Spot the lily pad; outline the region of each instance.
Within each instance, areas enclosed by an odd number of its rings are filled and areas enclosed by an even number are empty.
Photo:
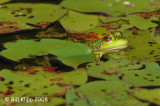
[[[143,102],[142,102],[134,97],[133,96],[129,96],[125,101],[124,105],[122,106],[149,106],[149,103]]]
[[[149,89],[151,90],[140,88],[138,88],[134,90],[133,94],[136,98],[146,101],[159,105],[160,105],[160,89]]]
[[[0,89],[0,96],[2,97],[6,96],[17,97],[24,97],[22,96],[28,97],[47,96],[53,96],[64,95],[66,87],[74,85],[84,85],[87,80],[87,74],[85,70],[86,69],[78,69],[74,71],[61,73],[60,72],[56,72],[54,67],[32,67],[33,68],[26,69],[21,71],[13,72],[10,70],[5,69],[0,71],[0,79],[1,77],[0,84],[1,88]]]
[[[83,44],[79,43],[75,43],[67,41],[55,39],[41,39],[40,43],[32,40],[19,40],[15,42],[9,42],[5,44],[4,45],[5,48],[8,48],[0,53],[0,54],[5,57],[12,60],[17,61],[23,58],[28,58],[36,56],[46,55],[48,54],[52,54],[59,57],[57,58],[60,59],[63,63],[71,66],[76,67],[80,64],[88,62],[90,62],[94,61],[94,56],[89,47]]]
[[[67,101],[67,105],[73,104],[74,106],[78,106],[82,104],[85,104],[86,106],[91,105],[95,106],[110,105],[121,105],[125,102],[124,101],[128,96],[127,92],[131,92],[133,90],[129,88],[131,87],[131,85],[120,81],[94,81],[96,82],[91,82],[85,85],[84,85],[77,89],[71,89],[71,90],[67,92],[66,97]]]
[[[158,64],[154,62],[141,61],[131,60],[126,59],[116,60],[110,59],[110,60],[106,62],[92,63],[88,64],[88,66],[87,68],[89,76],[95,77],[98,78],[106,79],[108,81],[112,81],[114,80],[119,81],[124,81],[132,84],[136,86],[159,86],[160,84],[160,77],[159,72],[160,74],[160,68]]]
[[[67,11],[67,10],[57,5],[51,4],[39,3],[33,4],[35,3],[13,3],[4,5],[3,4],[4,8],[0,8],[0,14],[1,12],[0,20],[1,24],[0,29],[0,33],[8,33],[17,31],[22,30],[29,29],[40,28],[38,27],[44,28],[49,25],[53,22],[54,22],[61,18]],[[47,8],[47,12],[46,10]]]
[[[63,0],[60,5],[70,9],[75,10],[81,12],[92,12],[106,13],[113,16],[124,15],[131,13],[140,12],[145,12],[158,10],[159,8],[160,3],[158,1],[152,0],[143,0],[139,1],[127,0],[128,1],[124,0]]]
[[[145,19],[141,17],[137,14],[133,14],[135,15],[129,15],[126,17],[104,17],[100,16],[102,17],[100,18],[102,22],[106,23],[107,21],[107,23],[112,22],[118,21],[117,22],[118,25],[119,23],[118,24],[119,20],[124,20],[129,23],[125,24],[123,24],[121,28],[117,30],[123,31],[130,28],[135,27],[142,30],[147,30],[149,28],[156,28],[154,27],[158,26],[158,24],[151,22],[154,20],[159,20],[159,18],[157,17],[152,17],[148,19]]]
[[[66,101],[62,98],[56,96],[61,96],[65,94],[66,92],[66,88],[70,86],[70,87],[76,85],[82,85],[86,83],[87,79],[87,73],[85,69],[81,68],[73,71],[67,72],[59,72],[62,70],[57,71],[56,68],[57,67],[31,67],[20,71],[16,71],[16,72],[6,69],[0,71],[0,96],[1,102],[0,100],[0,105],[4,105],[13,104],[25,106],[26,105],[27,106],[28,104],[26,100],[22,102],[21,103],[21,99],[18,101],[15,99],[15,103],[11,98],[15,97],[19,98],[23,97],[21,98],[33,99],[33,102],[32,100],[30,106],[41,105],[58,105],[66,103],[64,102]],[[5,101],[5,97],[8,97],[9,101]],[[38,98],[38,97],[43,99],[35,99]]]
[[[154,27],[158,26],[158,24],[151,22],[154,20],[159,20],[159,18],[157,17],[151,17],[150,19],[146,19],[142,18],[137,15],[129,15],[128,17],[127,15],[127,20],[129,20],[129,24],[125,25],[122,26],[122,30],[125,29],[131,28],[134,27],[138,28],[142,30],[147,30],[149,28],[156,28]]]
[[[11,1],[12,0],[1,0],[0,3],[1,4]]]
[[[68,14],[66,15],[61,19],[60,18],[60,22],[65,29],[66,31],[70,32],[70,31],[74,32],[78,32],[83,31],[90,29],[94,27],[98,24],[99,20],[98,21],[98,16],[94,15],[90,15],[76,12],[72,11],[68,11]]]

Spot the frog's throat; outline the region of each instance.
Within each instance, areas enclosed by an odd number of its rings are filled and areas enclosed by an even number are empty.
[[[117,52],[129,46],[126,44],[124,45],[119,46],[112,48],[107,48],[94,51],[95,54],[100,53],[106,53],[113,52]]]

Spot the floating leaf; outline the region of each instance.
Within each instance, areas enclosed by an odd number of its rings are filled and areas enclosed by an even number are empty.
[[[121,105],[125,102],[124,101],[128,96],[127,92],[131,92],[132,90],[130,89],[131,85],[120,81],[94,81],[96,82],[91,82],[85,85],[84,85],[77,89],[71,89],[71,90],[67,92],[66,97],[67,101],[67,105],[74,104],[72,105],[77,106],[83,104],[87,106],[90,105],[96,106],[109,105]]]
[[[126,29],[134,27],[138,28],[142,30],[145,30],[149,28],[154,28],[158,25],[157,24],[150,21],[154,20],[158,20],[158,18],[157,17],[153,17],[149,19],[145,19],[140,17],[137,15],[129,15],[128,17],[127,15],[127,20],[129,20],[129,25],[126,25],[122,26],[122,29]]]
[[[124,106],[148,106],[150,104],[148,103],[142,102],[135,98],[131,96],[130,96],[124,101],[124,103],[125,101]]]
[[[41,41],[40,42],[36,42],[32,40],[19,40],[15,42],[10,42],[3,45],[5,46],[3,47],[8,48],[0,53],[0,54],[5,57],[12,60],[17,61],[23,58],[27,58],[35,56],[39,56],[43,55],[52,54],[58,56],[58,59],[62,60],[62,62],[68,65],[75,67],[82,63],[94,61],[94,56],[91,51],[89,47],[83,44],[79,43],[75,43],[67,41],[55,39],[41,39]]]
[[[1,4],[11,1],[12,0],[1,0],[0,3]]]
[[[152,17],[148,19],[145,19],[136,14],[132,15],[128,15],[127,17],[102,17],[99,19],[103,20],[101,21],[105,23],[117,21],[117,24],[120,24],[118,23],[120,20],[124,20],[129,23],[122,25],[123,26],[119,29],[117,29],[122,31],[130,28],[135,27],[142,30],[145,30],[149,28],[154,28],[158,25],[157,24],[152,22],[152,20],[159,20],[158,17]]]
[[[140,88],[138,88],[134,90],[133,94],[136,98],[146,101],[154,103],[158,105],[160,105],[160,89],[149,89],[151,90]]]
[[[130,60],[126,59],[116,60],[110,59],[110,60],[106,62],[92,63],[88,64],[88,68],[87,66],[89,76],[90,76],[98,78],[106,79],[107,81],[110,80],[120,80],[131,83],[132,84],[136,86],[159,86],[160,84],[160,77],[159,72],[160,74],[160,69],[159,65],[153,62],[137,61]]]
[[[99,20],[98,21],[98,16],[94,15],[89,15],[76,12],[72,11],[68,11],[68,14],[64,17],[61,19],[60,18],[60,22],[62,25],[66,30],[66,31],[70,31],[70,30],[74,32],[78,32],[87,30],[94,27],[98,24]]]
[[[67,86],[76,85],[84,85],[87,80],[87,74],[85,70],[86,69],[78,69],[74,71],[61,73],[55,71],[55,68],[49,67],[31,67],[33,68],[26,69],[21,71],[13,72],[9,70],[5,69],[0,71],[0,79],[1,77],[0,84],[1,88],[0,89],[0,96],[2,97],[7,96],[16,97],[20,97],[27,96],[25,97],[49,96],[54,96],[63,95]]]
[[[121,15],[125,15],[130,13],[141,12],[145,12],[158,10],[159,8],[160,3],[158,1],[152,0],[143,0],[139,1],[133,0],[102,0],[63,0],[60,5],[70,9],[75,10],[81,12],[97,12],[106,13],[113,16]]]
[[[65,9],[63,9],[59,6],[53,4],[37,3],[36,4],[32,3],[15,3],[11,4],[7,4],[5,8],[0,8],[0,14],[1,12],[0,20],[1,24],[0,29],[0,33],[8,33],[17,31],[27,29],[32,29],[36,28],[32,26],[35,26],[44,28],[49,25],[53,22],[58,20],[59,19],[65,14],[67,10]]]
[[[13,72],[10,70],[5,69],[0,71],[0,87],[1,85],[0,92],[0,98],[3,100],[6,95],[9,99],[9,101],[5,101],[1,101],[1,105],[4,104],[9,104],[9,102],[14,103],[12,102],[14,101],[11,102],[11,97],[28,98],[36,99],[30,102],[33,102],[31,106],[36,104],[38,103],[39,105],[42,104],[54,104],[56,105],[65,103],[65,100],[62,98],[57,98],[53,96],[57,96],[64,95],[66,91],[66,87],[74,85],[84,85],[87,80],[87,74],[85,70],[86,69],[79,69],[69,72],[64,72],[56,71],[56,67],[30,67],[32,68],[25,69],[21,71]],[[15,102],[16,104],[25,105],[27,101],[26,100],[24,104],[22,104],[15,99]],[[40,102],[41,98],[37,103],[36,101],[37,100],[36,97],[38,97],[42,98],[43,102],[42,101]]]

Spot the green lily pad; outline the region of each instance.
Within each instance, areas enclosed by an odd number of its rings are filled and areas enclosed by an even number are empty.
[[[26,69],[21,71],[13,72],[10,70],[5,69],[0,71],[0,79],[1,77],[0,84],[1,88],[0,89],[0,97],[8,96],[9,97],[24,97],[22,96],[28,97],[47,96],[53,96],[64,95],[66,87],[74,85],[82,85],[86,83],[87,79],[87,74],[85,70],[86,69],[78,69],[74,71],[61,73],[60,72],[56,72],[54,67],[52,68],[48,67],[32,67],[28,69]]]
[[[132,96],[128,96],[128,98],[123,102],[125,102],[123,106],[149,106],[149,103],[141,102],[141,101],[137,99]]]
[[[39,3],[33,4],[35,3],[13,3],[9,4],[3,5],[5,8],[0,8],[0,14],[1,12],[0,20],[1,24],[0,29],[0,33],[8,33],[17,31],[27,29],[32,29],[37,28],[33,26],[35,26],[39,27],[44,28],[49,25],[53,22],[54,22],[61,18],[67,11],[67,10],[57,5],[51,4]],[[7,16],[6,14],[7,12]]]
[[[89,76],[105,79],[110,81],[114,80],[119,81],[124,81],[132,84],[136,86],[159,86],[160,84],[160,77],[159,72],[160,74],[160,68],[158,64],[154,62],[140,61],[136,61],[126,59],[116,60],[110,59],[110,60],[106,62],[92,63],[88,64],[88,66],[87,68]]]
[[[150,102],[155,104],[160,105],[160,89],[149,89],[151,90],[140,88],[138,88],[134,90],[133,95],[134,96],[139,99]]]
[[[98,24],[99,20],[98,21],[98,16],[94,15],[92,15],[84,14],[72,11],[68,11],[68,14],[61,19],[60,18],[60,22],[65,29],[66,31],[71,32],[71,31],[73,32],[77,32],[84,31],[90,29],[94,27]]]
[[[126,19],[126,17],[119,17],[121,16],[117,17],[110,17],[100,16],[99,20],[100,19],[103,23],[109,23],[117,21],[124,19]]]
[[[12,0],[1,0],[0,3],[1,4],[11,1]]]
[[[106,13],[113,16],[121,15],[125,15],[129,13],[142,12],[154,11],[159,9],[159,5],[160,3],[157,1],[151,0],[153,1],[149,0],[143,0],[139,1],[127,0],[128,1],[124,0],[63,0],[60,5],[70,9],[75,10],[81,12],[101,12]]]
[[[159,25],[150,21],[155,20],[159,20],[159,18],[157,17],[151,17],[150,19],[146,19],[142,18],[137,15],[129,15],[128,17],[127,15],[127,20],[129,20],[129,24],[126,24],[122,26],[122,30],[125,29],[131,28],[134,27],[138,28],[142,30],[147,30],[149,28],[154,28]]]
[[[159,20],[159,18],[157,17],[152,17],[148,19],[145,19],[136,14],[132,15],[128,15],[127,17],[102,17],[102,16],[100,17],[101,21],[105,23],[108,22],[106,23],[112,22],[117,21],[117,24],[120,24],[118,23],[121,19],[122,20],[128,21],[128,24],[123,24],[121,28],[117,30],[123,31],[129,28],[135,27],[142,30],[147,30],[149,28],[155,28],[158,24],[152,22],[152,20]]]
[[[123,105],[123,104],[125,100],[128,96],[127,92],[131,92],[133,90],[129,88],[131,87],[131,85],[120,81],[94,81],[96,82],[91,82],[82,86],[81,87],[76,89],[72,89],[67,92],[66,97],[67,105],[71,105],[71,104],[75,106],[79,106],[83,104],[86,106],[92,105],[93,106],[111,105]]]
[[[58,56],[58,60],[59,59],[65,64],[75,67],[77,67],[79,64],[87,62],[91,62],[94,61],[94,56],[89,47],[83,44],[79,43],[75,43],[67,41],[55,39],[41,39],[40,43],[32,40],[19,40],[15,42],[9,42],[5,44],[4,45],[5,48],[8,48],[0,53],[0,54],[5,57],[12,60],[17,61],[23,58],[29,58],[31,57],[44,55],[51,54]]]

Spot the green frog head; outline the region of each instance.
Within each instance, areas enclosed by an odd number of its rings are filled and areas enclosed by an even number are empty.
[[[128,45],[128,41],[122,38],[122,33],[118,31],[115,32],[114,31],[111,35],[111,33],[109,34],[105,33],[107,34],[104,34],[104,37],[99,39],[87,42],[87,44],[91,49],[94,53],[94,54],[99,56],[99,59],[104,53],[111,52],[117,52],[127,47]]]

